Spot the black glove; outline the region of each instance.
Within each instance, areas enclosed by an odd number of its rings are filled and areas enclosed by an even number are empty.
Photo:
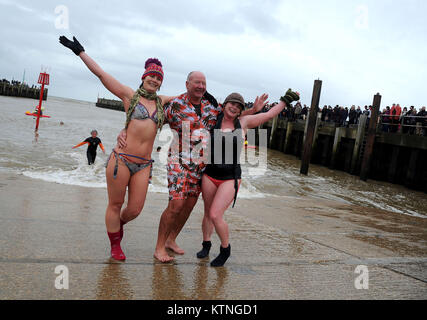
[[[73,35],[73,40],[75,41],[70,41],[69,39],[64,36],[60,36],[59,38],[59,42],[66,47],[70,49],[78,56],[80,53],[85,51],[83,47]]]
[[[206,91],[203,96],[203,98],[209,101],[210,103],[211,104],[217,108],[218,107],[218,103],[216,99],[210,94]]]
[[[288,89],[284,96],[283,96],[279,99],[284,102],[289,106],[290,106],[291,102],[296,101],[298,101],[300,99],[299,95],[295,92],[294,92],[290,89]]]

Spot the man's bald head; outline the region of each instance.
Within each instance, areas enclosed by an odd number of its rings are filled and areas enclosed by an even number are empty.
[[[203,96],[206,91],[206,78],[204,74],[202,72],[198,71],[193,71],[188,74],[186,83],[187,93],[190,99],[191,103],[196,104],[200,104],[201,100]]]
[[[200,77],[202,77],[206,79],[205,75],[200,71],[192,71],[188,74],[187,78],[187,81],[190,81],[193,76]]]

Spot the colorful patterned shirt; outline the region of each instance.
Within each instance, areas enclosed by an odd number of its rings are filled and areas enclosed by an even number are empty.
[[[209,138],[209,132],[211,128],[215,126],[218,114],[223,110],[221,106],[216,107],[212,105],[205,99],[201,99],[201,117],[198,116],[194,107],[189,100],[187,93],[183,93],[165,106],[165,119],[174,133],[174,137],[169,150],[168,157],[168,163],[180,164],[185,168],[192,171],[204,168],[203,158],[205,149]]]

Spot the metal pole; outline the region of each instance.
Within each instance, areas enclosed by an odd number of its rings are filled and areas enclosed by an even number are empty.
[[[35,131],[39,130],[38,129],[41,113],[41,108],[43,96],[44,87],[44,83],[43,81],[40,93],[40,98],[38,107],[37,112],[36,126]]]

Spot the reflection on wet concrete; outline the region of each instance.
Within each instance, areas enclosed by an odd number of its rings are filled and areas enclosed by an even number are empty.
[[[228,272],[226,267],[212,268],[206,265],[199,264],[196,269],[195,274],[195,285],[193,294],[192,298],[195,299],[209,300],[212,299],[223,299],[225,295],[224,290],[224,285],[227,281],[228,276]],[[211,276],[211,278],[208,277]]]
[[[187,279],[179,269],[179,265],[173,264],[163,265],[159,263],[154,263],[153,267],[152,284],[152,299],[161,300],[166,300],[175,299],[179,300],[198,299],[207,300],[224,299],[225,295],[224,291],[224,284],[227,282],[228,274],[227,268],[222,267],[218,268],[212,268],[201,263],[196,266],[191,281],[186,283]]]
[[[107,263],[100,273],[98,277],[96,292],[96,298],[102,300],[110,299],[115,300],[125,300],[133,298],[133,292],[131,288],[130,281],[125,275],[126,266],[121,263],[115,263],[112,261],[108,261],[111,263]]]

